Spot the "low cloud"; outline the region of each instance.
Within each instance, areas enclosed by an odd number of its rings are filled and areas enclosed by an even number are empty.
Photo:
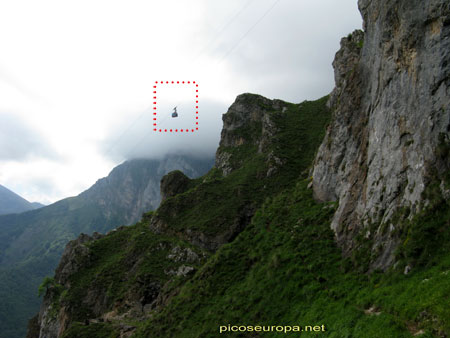
[[[185,2],[143,1],[128,3],[105,1],[95,2],[84,0],[73,3],[25,0],[26,4],[10,1],[0,12],[0,29],[12,33],[0,36],[0,42],[3,47],[0,62],[0,91],[3,95],[0,104],[0,183],[13,188],[30,200],[50,201],[76,194],[87,188],[122,161],[137,158],[159,158],[172,153],[183,153],[195,156],[213,156],[219,144],[222,121],[221,117],[239,94],[249,92],[293,102],[315,99],[329,93],[334,85],[332,62],[341,38],[362,25],[356,0],[299,1],[295,0],[244,0],[214,1],[200,0]],[[191,103],[175,95],[163,102],[158,90],[158,131],[153,131],[152,86],[156,80],[195,80],[199,85],[199,130],[193,133],[158,132],[162,129],[196,128],[195,114]],[[178,118],[170,118],[174,106],[178,106]]]
[[[21,118],[10,113],[0,113],[0,161],[22,161],[34,157],[56,158],[58,157],[56,153],[49,144],[44,136],[30,126]]]
[[[178,117],[172,118],[173,105],[168,104],[158,107],[158,130],[154,132],[152,111],[150,109],[142,113],[138,113],[128,120],[114,129],[99,146],[100,152],[106,157],[115,162],[137,158],[160,158],[167,154],[174,153],[188,154],[199,157],[212,157],[218,147],[222,125],[221,116],[227,111],[228,105],[217,101],[207,100],[199,102],[199,120],[195,119],[196,114],[188,102],[182,102],[177,107]],[[196,128],[195,121],[198,121],[198,131],[192,132],[175,132],[176,129]],[[161,127],[162,132],[158,132]]]
[[[222,62],[227,68],[234,85],[235,95],[244,92],[254,92],[272,98],[277,98],[292,102],[315,99],[328,94],[334,86],[332,62],[335,54],[338,50],[340,39],[357,28],[361,28],[362,21],[357,9],[356,0],[326,0],[314,2],[291,0],[284,0],[274,4],[274,0],[263,0],[256,2],[251,2],[240,14],[227,28],[225,33],[214,39],[215,31],[205,30],[204,35],[212,37],[214,43],[207,49],[212,57]],[[222,9],[214,2],[207,2],[207,11],[211,13]],[[237,6],[239,2],[230,2],[230,6]]]

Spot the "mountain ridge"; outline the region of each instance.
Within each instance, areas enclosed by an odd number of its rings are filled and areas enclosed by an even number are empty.
[[[0,337],[11,338],[23,334],[28,316],[38,309],[37,287],[44,276],[51,275],[66,244],[81,233],[101,232],[105,233],[121,225],[134,223],[140,218],[143,212],[156,208],[160,202],[159,187],[160,178],[167,170],[179,168],[187,171],[189,175],[196,176],[212,167],[212,159],[197,159],[182,155],[171,155],[161,160],[138,159],[126,162],[114,168],[107,177],[99,180],[89,189],[77,196],[64,199],[46,207],[18,214],[0,216],[0,286],[0,295],[4,300],[4,305],[0,306]]]
[[[37,202],[30,202],[20,196],[4,186],[0,184],[0,215],[19,213],[36,209],[45,206]]]
[[[314,101],[295,104],[247,93],[239,96],[223,116],[224,126],[222,132],[223,137],[216,153],[216,166],[205,175],[190,181],[182,172],[172,172],[162,178],[161,190],[164,200],[156,211],[147,213],[136,225],[121,228],[100,238],[83,235],[67,246],[53,280],[47,286],[47,293],[38,317],[30,322],[29,336],[56,337],[63,335],[68,330],[75,336],[92,334],[96,323],[116,321],[127,331],[126,318],[145,319],[154,312],[162,311],[183,284],[227,243],[232,243],[251,223],[255,213],[268,198],[291,186],[295,179],[308,177],[308,167],[323,136],[330,113],[325,105],[327,97]],[[77,326],[79,322],[91,323],[87,332]],[[301,154],[295,153],[302,148]]]

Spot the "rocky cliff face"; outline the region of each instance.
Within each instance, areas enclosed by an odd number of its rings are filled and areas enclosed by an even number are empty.
[[[95,233],[91,236],[82,233],[76,240],[69,242],[65,249],[55,273],[54,280],[48,287],[39,314],[29,322],[28,337],[55,338],[61,337],[75,320],[94,327],[103,323],[121,323],[115,326],[121,337],[129,337],[137,327],[126,324],[130,320],[141,320],[147,317],[149,313],[164,304],[171,291],[171,284],[188,278],[208,256],[200,250],[189,247],[184,243],[157,236],[148,231],[148,227],[141,224],[138,230],[123,226],[111,232],[107,236]],[[98,266],[106,258],[108,262],[104,270],[98,270]],[[149,264],[149,256],[154,257],[154,261]],[[75,296],[67,294],[69,289]],[[92,281],[86,284],[86,278]]]
[[[257,147],[259,154],[266,151],[277,129],[269,115],[275,111],[280,111],[284,112],[287,108],[286,102],[279,100],[271,100],[259,95],[249,94],[240,94],[229,108],[226,114],[223,115],[223,127],[219,147],[216,153],[215,167],[221,170],[224,175],[227,175],[241,165],[239,161],[234,163],[230,159],[232,156],[232,149],[242,145],[253,145]]]
[[[109,219],[115,211],[116,213],[119,205],[125,218],[124,225],[129,225],[138,221],[141,217],[144,211],[153,210],[157,208],[161,200],[160,191],[160,179],[167,173],[174,170],[183,170],[190,177],[197,177],[209,170],[212,165],[212,159],[197,159],[185,156],[177,155],[170,155],[161,160],[154,160],[138,159],[126,162],[116,168],[106,177],[98,180],[96,184],[79,196],[87,199],[101,208],[105,214]]]
[[[383,1],[360,0],[358,4],[364,20],[364,32],[358,31],[341,40],[341,48],[334,61],[336,87],[333,91],[328,104],[334,113],[333,120],[316,158],[313,171],[313,185],[316,198],[323,201],[338,200],[340,205],[333,218],[332,227],[339,243],[347,254],[358,247],[357,237],[372,239],[373,268],[386,268],[394,262],[394,250],[399,242],[395,234],[399,225],[394,216],[407,211],[406,218],[416,214],[427,204],[423,193],[432,180],[439,180],[442,195],[449,196],[443,180],[450,168],[448,156],[444,154],[449,142],[450,115],[450,4],[444,0],[421,1],[417,0]]]
[[[55,272],[55,283],[49,286],[48,291],[49,295],[45,298],[39,314],[37,318],[38,322],[44,324],[44,323],[49,325],[39,325],[39,334],[34,333],[41,337],[60,337],[67,326],[68,313],[64,307],[56,308],[56,304],[51,301],[53,297],[57,297],[59,292],[58,287],[60,288],[71,283],[70,282],[69,277],[80,269],[83,258],[89,256],[89,248],[85,245],[95,239],[99,239],[103,236],[95,232],[92,238],[86,234],[82,234],[75,240],[69,242],[65,249],[58,267]],[[52,320],[56,317],[60,318],[60,320]]]
[[[216,153],[214,173],[233,181],[232,175],[236,173],[249,159],[257,157],[261,161],[259,177],[260,183],[274,174],[284,161],[272,150],[278,128],[275,122],[276,116],[284,116],[286,111],[292,104],[279,100],[271,100],[256,94],[245,93],[239,95],[223,116],[223,126],[219,147]],[[195,209],[197,204],[210,202],[206,210],[198,211],[199,215],[194,217],[203,218],[200,222],[210,229],[198,230],[199,226],[191,227],[178,231],[177,235],[195,245],[207,250],[214,251],[234,238],[250,222],[256,207],[261,202],[243,198],[249,193],[241,186],[233,192],[230,190],[235,188],[232,183],[225,191],[214,190],[215,174],[210,173],[210,177],[206,177],[203,183],[209,183],[201,187],[208,191],[183,197],[179,196],[162,204],[151,221],[151,229],[157,233],[169,233],[173,231],[171,223],[178,223],[186,207],[190,205],[190,209]],[[188,178],[182,172],[173,172],[163,178],[161,182],[161,193],[164,200],[184,192],[190,185]],[[222,198],[223,217],[209,219],[204,215],[212,212],[214,201]],[[239,205],[236,210],[224,208],[229,199],[234,199]]]

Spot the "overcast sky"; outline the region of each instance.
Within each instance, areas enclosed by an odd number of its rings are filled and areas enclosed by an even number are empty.
[[[160,157],[167,153],[183,151],[199,155],[213,155],[218,144],[222,125],[221,116],[239,93],[250,92],[294,102],[316,99],[329,93],[334,86],[332,62],[341,37],[362,26],[356,0],[188,0],[126,0],[80,0],[76,1],[54,0],[0,0],[0,183],[29,200],[47,204],[68,196],[77,195],[124,160],[137,157]],[[195,127],[195,89],[199,95],[198,133],[154,133],[152,125],[154,81],[168,81],[196,81],[197,87],[192,84],[157,85],[157,114],[161,128]],[[176,104],[180,118],[173,119],[168,116]]]

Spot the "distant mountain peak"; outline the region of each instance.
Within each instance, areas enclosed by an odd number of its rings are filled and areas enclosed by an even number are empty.
[[[10,214],[19,213],[35,209],[41,207],[42,205],[38,203],[31,203],[9,189],[2,185],[0,185],[0,215],[6,214]]]
[[[131,224],[140,220],[143,213],[156,209],[160,202],[160,179],[167,173],[176,169],[181,170],[191,178],[201,176],[213,166],[213,158],[198,158],[187,155],[169,155],[161,159],[137,159],[124,162],[113,169],[108,176],[100,179],[90,188],[77,196],[67,198],[34,211],[15,215],[0,215],[0,297],[7,306],[8,315],[0,308],[0,337],[23,337],[26,329],[26,318],[38,310],[39,301],[35,292],[40,281],[46,276],[52,274],[66,243],[75,238],[81,233],[106,232],[122,225]],[[16,195],[0,185],[0,192],[6,191],[5,196]]]

